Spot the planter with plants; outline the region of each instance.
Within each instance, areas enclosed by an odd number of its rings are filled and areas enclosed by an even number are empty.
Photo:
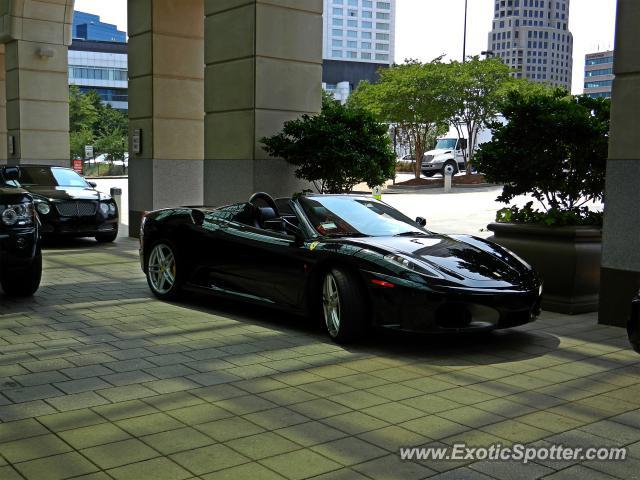
[[[506,125],[493,125],[494,139],[481,147],[474,163],[490,182],[505,185],[498,201],[509,204],[518,197],[525,197],[524,201],[498,211],[496,221],[488,226],[494,235],[491,240],[513,251],[538,270],[544,282],[543,309],[570,314],[596,311],[598,307],[605,172],[608,144],[610,101],[603,99],[593,99],[582,96],[570,96],[561,90],[533,91],[514,90],[507,94],[502,110],[507,121]]]

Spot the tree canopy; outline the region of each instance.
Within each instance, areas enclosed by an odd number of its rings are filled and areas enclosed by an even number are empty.
[[[537,92],[514,89],[509,92],[501,105],[501,110],[508,123],[504,125],[493,125],[493,141],[481,146],[475,163],[490,182],[504,184],[503,192],[497,200],[506,203],[521,195],[530,195],[538,201],[544,212],[533,210],[531,203],[521,211],[515,207],[502,211],[503,221],[546,222],[550,224],[592,222],[597,218],[589,208],[590,203],[603,201],[609,130],[610,101],[606,99],[594,99],[584,96],[572,96],[562,89]]]
[[[128,148],[128,119],[126,115],[108,105],[103,104],[99,95],[94,90],[83,94],[77,86],[71,86],[69,107],[70,117],[70,158],[84,158],[84,146],[93,144],[96,155],[107,154],[108,161],[123,160]]]
[[[299,119],[286,122],[281,132],[271,137],[261,139],[265,150],[270,156],[282,158],[296,167],[295,175],[312,183],[320,193],[342,193],[350,191],[357,184],[365,182],[371,187],[380,185],[395,175],[395,157],[391,149],[391,142],[386,125],[378,123],[373,116],[361,109],[342,105],[325,94],[321,113],[314,116],[304,115]]]

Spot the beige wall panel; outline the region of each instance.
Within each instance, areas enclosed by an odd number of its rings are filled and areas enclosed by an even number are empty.
[[[54,22],[64,24],[66,20],[66,1],[56,2],[30,0],[25,2],[25,6],[23,14],[24,18]]]
[[[205,88],[207,93],[205,102],[205,111],[209,112],[250,109],[254,107],[254,90],[255,80],[254,73],[255,58],[250,58],[211,65],[207,67],[205,72],[206,82]]]
[[[614,69],[616,74],[620,74],[634,72],[640,72],[640,44],[638,41],[638,30],[640,27],[640,2],[637,0],[618,0],[616,35],[616,41],[615,62]]]
[[[204,75],[204,47],[203,40],[155,34],[153,36],[153,50],[154,54],[153,65],[153,71],[155,75],[162,75],[174,77],[189,78],[198,78],[203,79]]]
[[[614,80],[613,96],[614,100],[612,104],[609,155],[610,160],[629,159],[636,159],[640,158],[640,152],[638,146],[638,124],[637,120],[640,109],[640,73],[633,75],[626,75],[619,77]]]
[[[271,136],[281,131],[283,124],[287,121],[294,120],[300,117],[301,113],[298,112],[271,110],[256,110],[255,117],[254,158],[259,159],[271,159],[264,150],[263,145],[259,142],[262,138]]]
[[[6,92],[8,100],[15,100],[19,98],[29,100],[37,100],[67,103],[69,98],[68,89],[68,75],[64,73],[56,72],[35,71],[23,70],[13,70],[7,74],[8,83],[9,87]]]
[[[7,118],[12,119],[19,118],[20,126],[21,130],[37,130],[60,131],[68,134],[69,130],[69,112],[68,103],[35,101],[21,99],[7,101]],[[15,123],[10,124],[15,126]]]
[[[63,164],[69,167],[69,133],[50,131],[35,131],[23,130],[20,134],[18,141],[16,145],[19,151],[20,159],[20,163],[48,163]],[[9,133],[14,135],[18,132],[10,131]],[[65,151],[65,155],[55,154]],[[10,159],[14,160],[15,156]]]
[[[153,7],[153,19],[154,31],[158,33],[177,36],[196,37],[203,38],[204,34],[204,0],[154,0]],[[175,21],[178,17],[181,21]]]
[[[187,119],[196,120],[203,122],[204,118],[203,106],[204,84],[203,80],[181,79],[156,77],[153,81],[154,89],[154,113],[156,117],[165,118]]]
[[[271,109],[288,110],[302,112],[315,112],[321,108],[321,86],[322,66],[314,64],[268,58],[258,57],[256,61],[256,108],[263,109]]]
[[[6,68],[8,71],[18,68],[29,70],[37,70],[53,72],[59,72],[67,74],[68,70],[68,48],[63,45],[54,45],[25,41],[16,41],[6,44]],[[42,47],[53,51],[53,57],[41,57],[38,53]]]
[[[243,111],[219,113],[208,113],[205,120],[205,160],[213,160],[220,159],[224,160],[245,159],[253,159],[254,132],[254,110]]]
[[[257,55],[322,64],[322,32],[323,28],[322,17],[314,13],[293,10],[260,3],[258,5],[256,34],[257,38],[256,43]],[[313,42],[308,39],[319,39]]]
[[[169,118],[165,119],[156,117],[153,122],[154,134],[154,159],[160,158],[168,160],[202,160],[204,152],[203,125],[202,120],[180,120],[173,118]]]
[[[205,30],[213,34],[205,39],[205,64],[209,65],[215,63],[242,58],[254,55],[255,31],[255,5],[250,4],[243,7],[207,17],[205,21]]]

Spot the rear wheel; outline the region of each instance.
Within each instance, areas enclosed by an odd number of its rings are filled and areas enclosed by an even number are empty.
[[[423,171],[423,175],[428,178],[430,178],[434,176],[436,172],[432,171]]]
[[[325,274],[322,284],[322,303],[324,323],[328,333],[332,339],[338,343],[348,343],[363,337],[366,330],[366,308],[364,295],[360,286],[359,279],[349,271],[341,269],[333,269]]]
[[[170,241],[162,240],[155,243],[152,247],[148,256],[146,272],[147,280],[149,286],[155,296],[163,300],[175,300],[180,296],[182,288],[182,277],[176,248]]]
[[[42,269],[42,256],[39,250],[36,256],[28,267],[12,271],[1,280],[2,288],[8,296],[21,297],[27,297],[33,295],[38,289],[41,281]]]

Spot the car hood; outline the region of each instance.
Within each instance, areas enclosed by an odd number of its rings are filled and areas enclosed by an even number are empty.
[[[86,200],[91,200],[95,201],[102,200],[107,200],[111,198],[109,195],[103,194],[94,189],[87,187],[61,187],[39,186],[27,186],[26,189],[33,194],[47,199],[61,201]]]
[[[448,152],[449,153],[450,153],[454,150],[450,149],[436,149],[425,152],[425,155],[434,156],[436,156],[444,154]]]
[[[354,240],[360,243],[386,250],[390,253],[400,254],[419,262],[423,262],[450,278],[467,279],[474,281],[484,281],[512,285],[522,283],[522,274],[531,269],[527,266],[503,249],[489,242],[470,236],[449,236],[434,234],[429,236],[403,237],[368,237]]]

